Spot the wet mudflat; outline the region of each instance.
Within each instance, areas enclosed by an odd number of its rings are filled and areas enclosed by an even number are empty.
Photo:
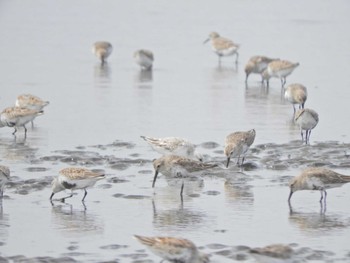
[[[350,258],[348,242],[350,235],[349,185],[329,190],[326,207],[320,207],[320,192],[302,191],[294,193],[290,207],[287,200],[289,194],[288,181],[309,166],[326,167],[344,174],[350,174],[350,126],[346,119],[346,111],[350,95],[350,81],[347,77],[350,39],[348,32],[348,1],[296,1],[288,4],[273,0],[257,2],[221,1],[209,2],[199,8],[196,2],[177,1],[164,4],[158,2],[82,1],[62,1],[58,2],[13,0],[0,3],[1,58],[0,99],[1,109],[13,105],[18,94],[31,93],[51,102],[43,115],[34,120],[34,128],[29,125],[26,139],[21,129],[14,138],[12,128],[0,128],[0,164],[11,168],[11,180],[7,185],[0,209],[0,262],[160,262],[158,258],[133,238],[134,234],[149,236],[173,236],[191,239],[203,252],[210,254],[212,262],[270,262],[273,257],[292,262],[348,262]],[[293,107],[284,100],[280,80],[271,79],[269,88],[261,84],[259,75],[251,75],[246,84],[244,69],[246,61],[253,55],[264,55],[299,62],[300,66],[287,78],[287,85],[294,82],[303,84],[309,89],[306,105],[319,113],[320,121],[311,134],[310,145],[302,145],[298,127],[293,123]],[[217,168],[204,172],[200,178],[185,181],[183,203],[179,195],[181,182],[160,175],[154,189],[152,183],[154,174],[152,160],[160,156],[141,139],[141,135],[157,137],[177,136],[185,138],[197,145],[206,162],[219,164]],[[106,179],[98,182],[88,193],[85,203],[81,202],[84,192],[78,191],[64,203],[58,201],[50,202],[51,182],[60,170],[70,166],[106,171]],[[256,138],[242,167],[235,166],[235,160],[225,169],[224,139],[230,132],[256,129]],[[240,44],[238,65],[232,57],[223,58],[221,65],[209,45],[201,44],[214,30]],[[133,51],[142,48],[151,49],[155,55],[154,71],[141,71],[132,58]],[[91,52],[92,43],[101,40],[110,41],[115,49],[103,67]],[[283,244],[287,247],[282,254],[259,255],[259,248],[273,244]],[[65,196],[68,192],[57,193],[57,198]]]

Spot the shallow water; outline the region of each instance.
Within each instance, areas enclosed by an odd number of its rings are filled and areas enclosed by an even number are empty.
[[[17,94],[31,93],[51,101],[44,114],[36,119],[34,129],[29,126],[26,140],[20,130],[15,138],[10,128],[0,128],[0,164],[10,166],[12,179],[6,189],[0,212],[0,257],[17,260],[38,260],[97,262],[105,261],[124,262],[160,262],[158,258],[132,238],[133,234],[178,236],[190,239],[211,256],[213,262],[256,261],[247,248],[260,247],[275,243],[292,244],[295,260],[349,261],[350,251],[347,245],[350,235],[350,223],[348,202],[350,185],[328,191],[326,211],[320,212],[319,192],[298,192],[293,196],[291,209],[287,203],[288,181],[307,166],[324,166],[349,175],[349,123],[343,120],[343,112],[350,98],[350,81],[347,77],[350,37],[348,33],[348,1],[296,1],[289,3],[272,0],[261,1],[221,1],[209,2],[199,8],[196,2],[135,1],[129,4],[121,1],[77,1],[73,2],[21,1],[1,1],[0,7],[1,85],[0,103],[3,108],[13,105]],[[221,163],[220,167],[203,175],[203,180],[186,182],[184,203],[179,202],[179,185],[168,183],[161,175],[154,190],[151,186],[153,174],[151,161],[159,156],[141,139],[140,135],[159,137],[172,136],[184,137],[195,143],[208,161]],[[245,83],[244,66],[249,57],[259,54],[301,62],[299,67],[287,79],[287,83],[300,82],[308,88],[309,96],[305,106],[315,109],[320,114],[320,123],[311,133],[311,146],[301,145],[299,129],[292,122],[293,107],[282,99],[279,80],[272,80],[269,89],[261,86],[257,75],[251,75],[247,87]],[[49,202],[51,180],[61,168],[74,165],[105,170],[107,178],[88,191],[85,206],[80,201],[84,192],[79,192],[65,203]],[[234,131],[253,129],[258,133],[242,170],[233,165],[224,170],[223,144],[225,136]],[[209,45],[201,44],[213,29],[241,44],[239,62],[235,66],[232,58],[224,58],[220,67]],[[156,56],[153,72],[141,72],[132,59],[133,52],[140,48],[152,49]],[[109,40],[115,48],[107,64],[102,68],[91,52],[91,45],[98,40]]]

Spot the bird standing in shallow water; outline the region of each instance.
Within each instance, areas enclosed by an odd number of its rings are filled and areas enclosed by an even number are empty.
[[[226,167],[228,167],[231,158],[238,158],[237,160],[237,164],[239,164],[239,159],[242,155],[242,160],[241,165],[243,165],[245,157],[245,155],[250,147],[253,143],[255,139],[256,133],[254,129],[244,132],[241,131],[232,133],[227,136],[225,141],[225,145],[224,152],[227,157],[227,162]]]
[[[195,175],[202,172],[207,169],[213,168],[217,166],[216,164],[208,164],[187,158],[175,155],[166,155],[153,161],[153,165],[155,170],[155,173],[152,185],[152,188],[154,188],[157,177],[160,172],[168,178],[181,178],[182,182],[180,194],[182,200],[184,184],[183,178],[187,177],[192,174]]]
[[[151,70],[153,66],[154,56],[152,52],[148,50],[142,49],[141,49],[134,52],[134,59],[137,64],[140,65],[141,69],[144,70]]]
[[[204,42],[204,44],[208,42],[210,39],[213,51],[218,55],[219,60],[219,64],[221,64],[221,57],[224,56],[229,56],[236,55],[236,58],[235,63],[237,63],[239,54],[238,53],[239,45],[228,39],[222,37],[216,32],[211,32],[209,36]]]
[[[307,88],[301,84],[295,83],[288,85],[286,89],[285,88],[285,93],[284,95],[285,99],[293,105],[294,112],[294,116],[296,111],[295,107],[295,104],[299,104],[299,109],[303,109],[308,96],[307,92]]]
[[[42,111],[44,107],[46,107],[49,103],[49,101],[45,101],[38,97],[30,94],[23,94],[18,96],[15,102],[15,106],[17,107],[24,108],[32,109],[30,110]],[[33,119],[31,122],[33,127]]]
[[[52,193],[49,200],[52,200],[53,195],[59,192],[67,189],[72,191],[78,189],[84,189],[84,195],[82,200],[83,202],[87,194],[86,188],[94,186],[97,181],[105,178],[104,173],[96,172],[90,170],[85,168],[70,167],[60,170],[58,177],[54,178],[52,182]],[[72,197],[73,195],[72,193],[71,195],[60,199],[63,202],[68,198]]]
[[[350,176],[340,174],[331,170],[325,168],[321,168],[311,167],[313,168],[308,168],[304,170],[301,174],[295,177],[291,180],[289,184],[290,188],[290,192],[288,200],[289,204],[293,193],[299,190],[317,190],[321,192],[321,196],[320,203],[324,198],[324,202],[326,205],[326,200],[327,194],[326,190],[329,189],[342,186],[342,185],[350,182]]]
[[[296,112],[294,119],[295,123],[300,127],[301,132],[302,142],[304,142],[303,130],[305,130],[305,144],[308,144],[310,139],[311,131],[314,127],[315,128],[319,121],[319,117],[317,112],[311,109],[306,108],[304,109],[300,109],[300,110]]]
[[[112,45],[108,42],[104,41],[97,41],[99,42],[95,42],[93,46],[92,51],[99,59],[101,61],[101,65],[105,65],[103,64],[105,63],[107,58],[109,57],[113,50],[113,49]]]
[[[285,60],[274,60],[268,64],[266,71],[263,74],[265,79],[269,79],[271,77],[275,77],[280,79],[283,88],[286,82],[286,77],[290,75],[294,70],[294,69],[300,65],[299,63],[293,63],[289,61]]]
[[[40,110],[41,111],[26,108],[14,107],[9,107],[5,109],[0,113],[0,127],[8,126],[9,127],[14,127],[14,132],[11,134],[15,135],[16,132],[18,127],[23,127],[25,131],[25,138],[27,133],[27,129],[25,125],[29,122],[33,121],[36,117],[42,115],[44,111]]]
[[[0,165],[0,199],[4,198],[3,197],[4,189],[6,184],[10,179],[10,171],[8,167],[6,166]]]
[[[175,263],[209,263],[209,256],[199,251],[198,250],[194,243],[189,240],[181,238],[169,237],[149,237],[134,235],[137,240],[144,245],[155,254],[160,257],[164,260]]]
[[[250,58],[245,67],[246,78],[245,81],[246,83],[248,80],[248,78],[251,73],[260,74],[261,76],[263,72],[267,67],[269,63],[275,60],[279,60],[277,59],[275,59],[269,58],[265,56],[254,56]],[[262,81],[264,80],[263,75],[262,77]]]

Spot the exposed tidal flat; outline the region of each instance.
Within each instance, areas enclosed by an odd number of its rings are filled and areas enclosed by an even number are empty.
[[[295,262],[306,262],[310,260],[345,262],[349,260],[349,251],[346,245],[336,245],[335,240],[346,238],[350,224],[346,204],[348,186],[328,191],[327,211],[321,211],[318,192],[297,192],[290,208],[287,202],[289,180],[305,167],[313,166],[334,168],[338,170],[347,170],[350,162],[347,152],[350,145],[333,141],[325,142],[316,142],[312,145],[302,145],[299,140],[283,144],[259,144],[252,147],[243,166],[239,167],[233,164],[226,170],[222,147],[218,142],[203,142],[197,146],[204,156],[206,162],[217,163],[218,167],[196,179],[186,180],[183,203],[179,195],[179,184],[160,176],[154,190],[151,186],[154,173],[150,156],[157,157],[157,153],[137,142],[115,141],[105,145],[78,146],[71,150],[58,150],[43,156],[30,156],[22,146],[12,149],[14,155],[23,154],[28,156],[26,163],[14,173],[7,187],[2,205],[1,243],[3,260],[55,262],[104,262],[158,262],[153,255],[139,246],[131,236],[136,233],[194,237],[201,250],[211,255],[212,262],[228,262],[232,260],[254,262],[258,259],[250,250],[258,246],[282,243],[291,247],[294,252],[288,257]],[[84,191],[77,190],[75,195],[64,203],[58,201],[50,202],[51,182],[60,167],[81,166],[105,171],[106,179],[98,182],[94,188],[89,189],[85,203],[80,202]],[[18,253],[17,246],[32,244]],[[12,235],[24,234],[22,238],[13,240]],[[1,149],[7,146],[2,140]]]

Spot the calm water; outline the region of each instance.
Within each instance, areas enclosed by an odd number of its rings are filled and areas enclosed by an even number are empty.
[[[350,124],[343,120],[350,96],[350,79],[346,77],[349,69],[350,49],[349,19],[350,1],[273,1],[155,1],[5,1],[0,2],[0,88],[0,104],[2,108],[13,105],[16,97],[22,93],[31,93],[50,101],[44,115],[35,119],[35,128],[29,128],[26,141],[21,130],[15,140],[9,127],[0,129],[0,163],[10,167],[14,183],[6,189],[0,212],[0,257],[23,255],[27,257],[69,257],[86,262],[113,260],[124,262],[147,259],[159,261],[132,238],[132,234],[181,236],[191,239],[207,253],[240,245],[258,247],[274,243],[295,244],[300,247],[333,252],[325,257],[335,261],[349,256],[350,223],[348,202],[350,185],[329,191],[327,212],[320,215],[319,193],[303,192],[293,195],[293,212],[287,206],[288,180],[306,166],[318,163],[350,175],[347,157]],[[184,137],[199,145],[206,142],[216,142],[218,147],[199,147],[207,159],[224,163],[223,145],[225,136],[233,131],[253,129],[258,133],[248,159],[253,165],[253,169],[239,169],[235,167],[204,176],[202,183],[188,186],[183,205],[179,202],[177,187],[169,186],[161,176],[154,191],[151,187],[153,172],[151,160],[158,157],[139,136],[144,135],[157,137],[174,136]],[[309,97],[305,105],[319,112],[320,122],[311,135],[311,147],[300,146],[300,132],[292,123],[292,107],[282,99],[279,79],[272,80],[268,90],[260,86],[258,75],[251,75],[246,87],[244,68],[246,62],[252,55],[265,55],[299,62],[300,66],[287,79],[287,83],[300,82],[308,88]],[[85,208],[80,201],[82,192],[64,204],[49,202],[51,178],[61,169],[71,164],[105,170],[108,178],[89,191]],[[209,45],[201,44],[213,30],[241,44],[239,62],[236,66],[233,58],[224,58],[220,67]],[[133,52],[140,48],[151,49],[155,55],[154,71],[150,73],[141,72],[132,59]],[[113,43],[114,50],[106,67],[101,67],[91,51],[92,44],[100,39]],[[231,262],[226,256],[212,255],[213,262]]]

